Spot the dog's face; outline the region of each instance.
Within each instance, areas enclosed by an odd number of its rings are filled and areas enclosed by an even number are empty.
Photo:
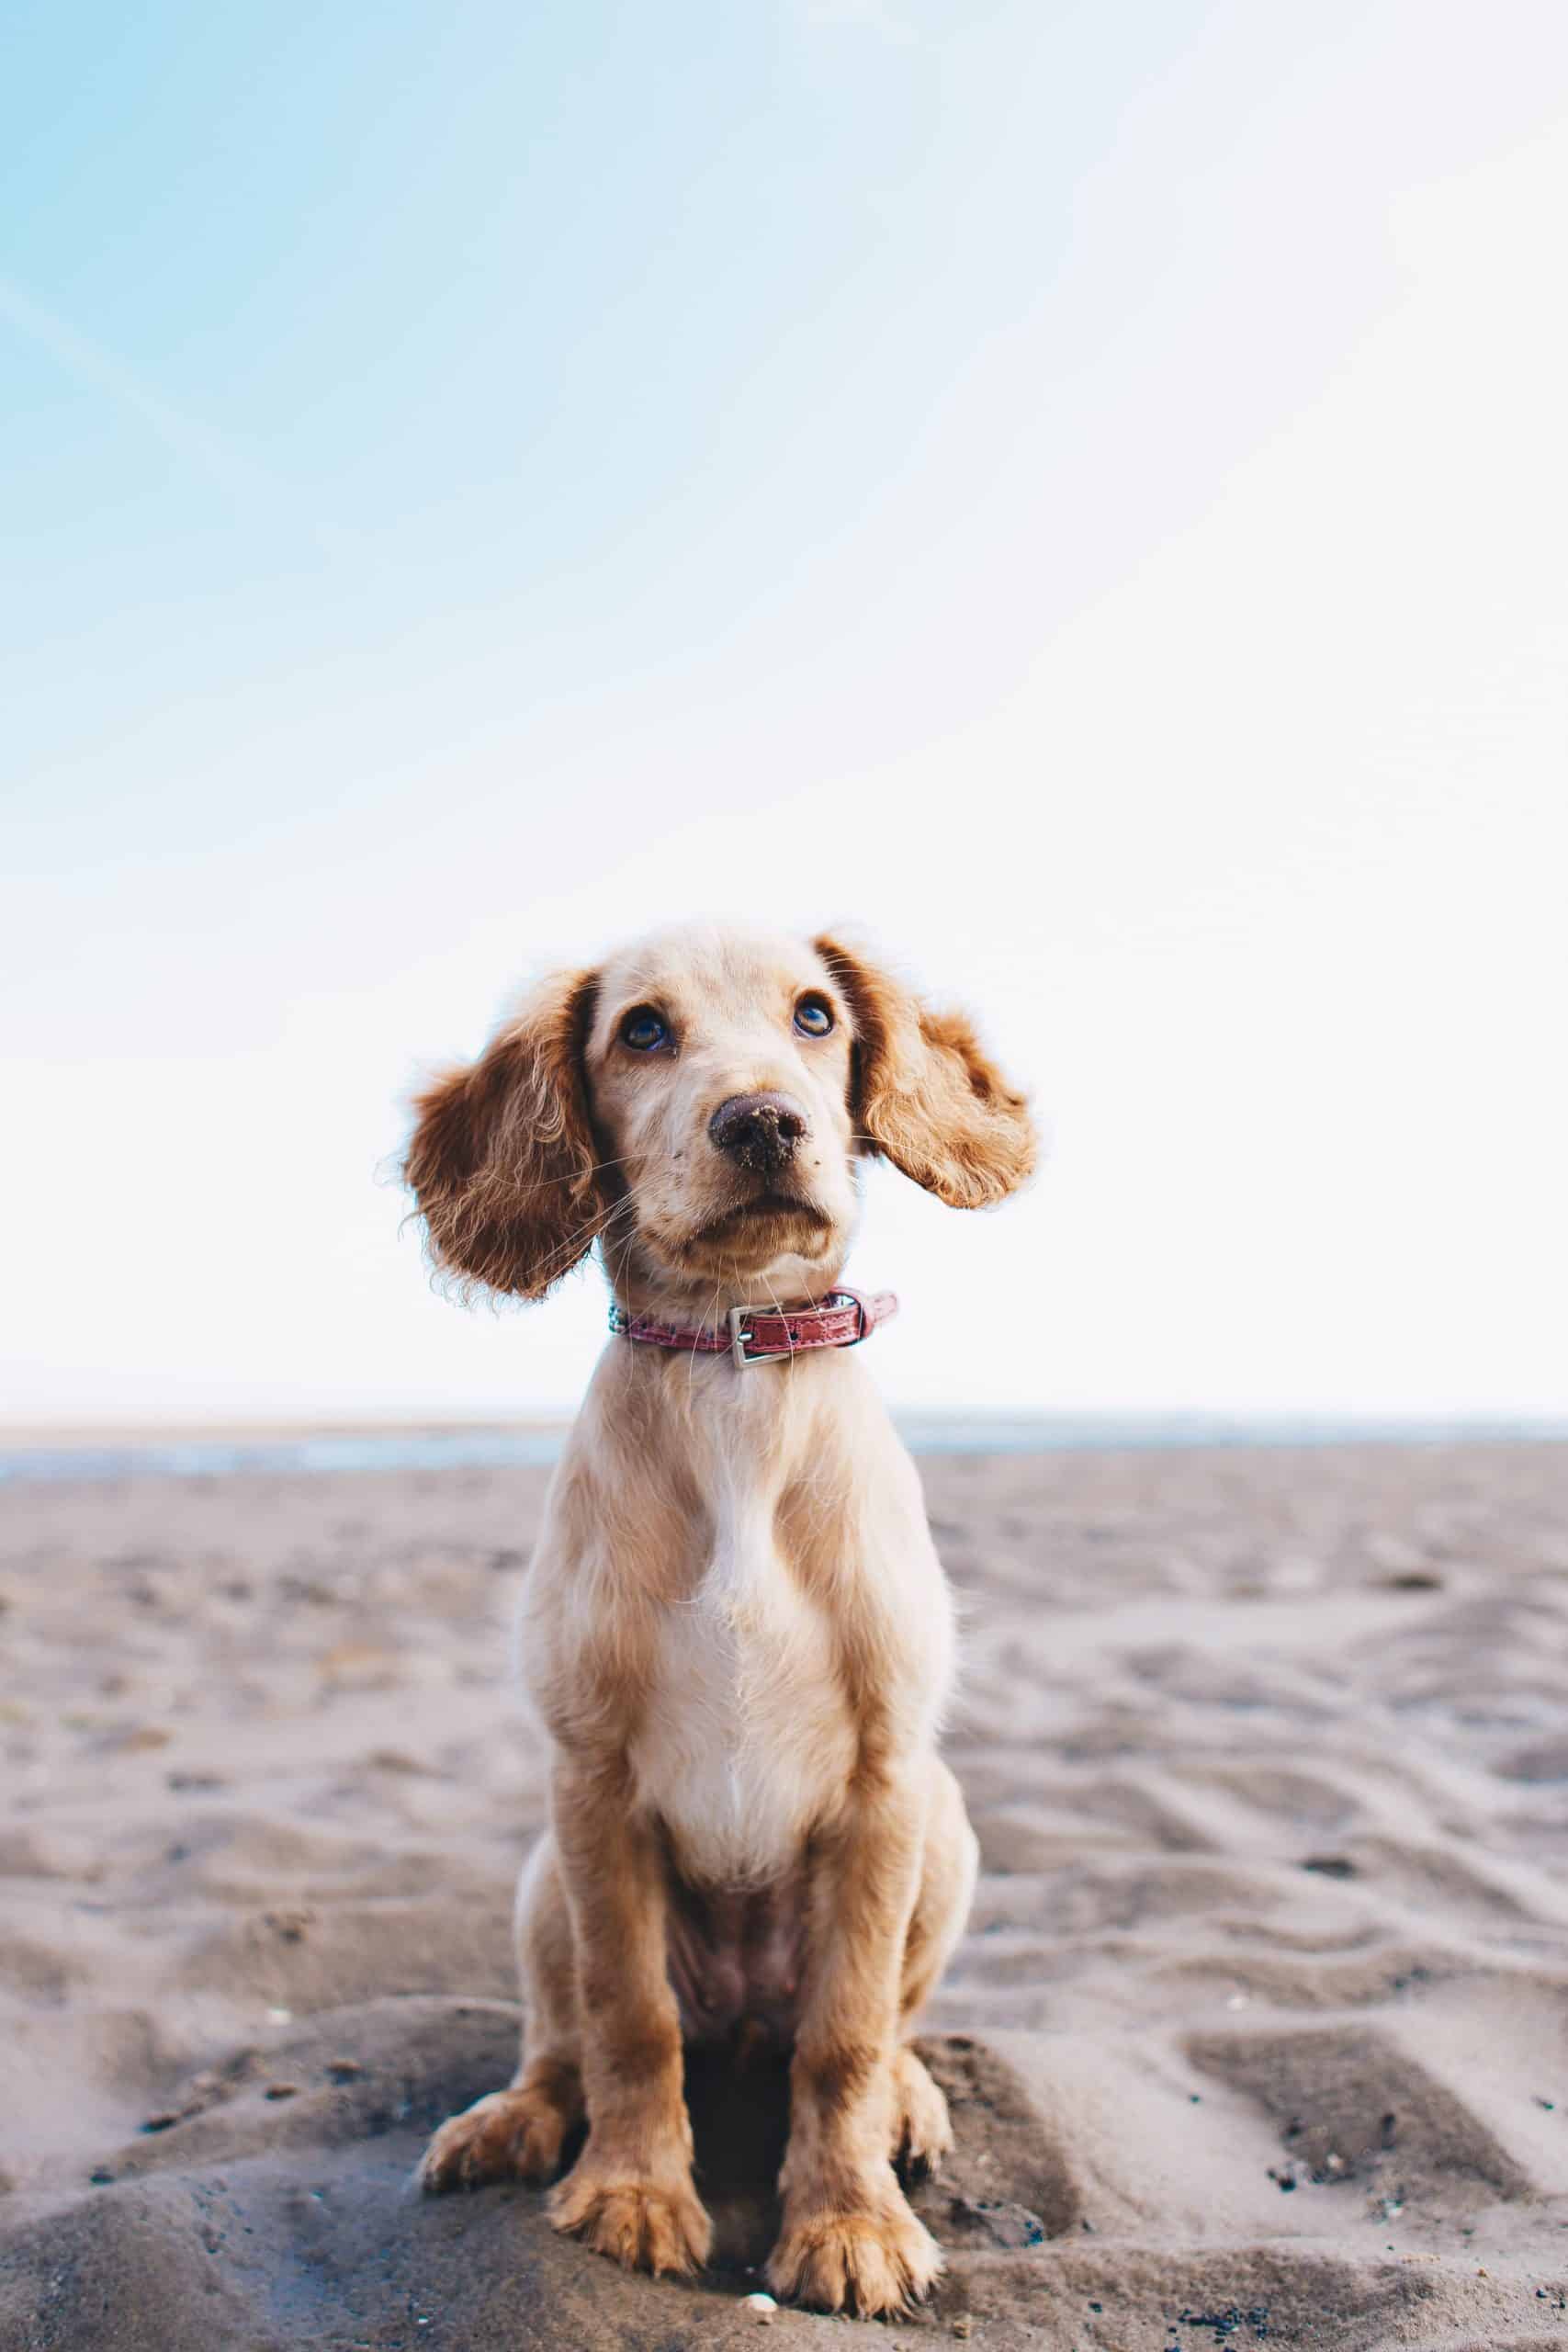
[[[663,934],[609,957],[598,970],[561,975],[541,987],[472,1068],[451,1073],[423,1094],[407,1166],[436,1262],[468,1284],[540,1297],[599,1240],[615,1283],[713,1306],[820,1296],[835,1279],[853,1235],[859,1159],[876,1150],[953,1205],[986,1206],[1016,1189],[1032,1170],[1036,1145],[1023,1099],[1000,1079],[961,1017],[934,1014],[870,962],[827,938],[806,942],[705,927]]]
[[[857,1205],[857,1148],[850,1112],[852,1031],[848,1005],[822,957],[806,944],[704,930],[664,935],[612,958],[600,972],[583,1068],[592,1123],[613,1161],[611,1191],[619,1195],[603,1242],[607,1263],[647,1261],[649,1272],[714,1285],[748,1282],[782,1298],[810,1291],[815,1277],[833,1275],[848,1250]]]

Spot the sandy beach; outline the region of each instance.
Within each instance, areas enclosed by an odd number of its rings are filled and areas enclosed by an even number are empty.
[[[958,2149],[916,2200],[948,2255],[935,2303],[874,2341],[1082,2352],[1308,2346],[1498,2352],[1568,2340],[1568,1447],[1498,1443],[926,1457],[929,1510],[967,1617],[965,1691],[946,1739],[983,1843],[984,1872],[969,1934],[928,2021],[925,2047],[953,2101]],[[489,1468],[17,1485],[3,1495],[0,1883],[0,2344],[6,2352],[351,2352],[705,2347],[847,2341],[844,2321],[748,2311],[782,2120],[776,2083],[693,2086],[705,2176],[727,2261],[694,2288],[630,2278],[551,2233],[529,2190],[422,2201],[409,2176],[431,2126],[510,2073],[517,2022],[507,1916],[518,1860],[542,1816],[541,1754],[508,1678],[508,1622],[548,1473]]]

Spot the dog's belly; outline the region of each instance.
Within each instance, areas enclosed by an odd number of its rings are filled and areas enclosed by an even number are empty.
[[[784,2048],[793,2041],[799,2018],[805,1955],[806,1889],[804,1871],[797,1871],[770,1886],[729,1892],[693,1888],[677,1880],[671,1886],[667,1953],[668,1974],[679,2006],[682,2034],[689,2042],[725,2041],[739,2034],[746,2042]]]

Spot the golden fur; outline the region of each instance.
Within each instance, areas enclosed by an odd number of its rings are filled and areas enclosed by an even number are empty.
[[[902,2311],[931,2287],[940,2256],[900,2190],[895,2160],[935,2165],[949,2143],[944,2102],[907,2039],[967,1916],[975,1842],[935,1739],[953,1667],[952,1612],[914,1471],[854,1353],[825,1351],[740,1374],[727,1354],[691,1355],[610,1341],[558,1468],[523,1600],[523,1671],[555,1747],[550,1829],[524,1869],[516,1910],[525,2043],[515,2082],[441,2127],[423,2160],[427,2188],[554,2173],[567,2135],[586,2118],[587,2145],[552,2196],[552,2218],[604,2252],[653,2270],[693,2271],[710,2250],[683,2097],[684,2042],[771,2035],[793,2050],[782,2228],[766,2272],[774,2291],[829,2310]],[[731,1305],[811,1303],[833,1288],[854,1231],[861,1156],[877,1150],[943,1200],[966,1207],[1000,1201],[1030,1175],[1036,1148],[1024,1102],[985,1057],[965,1021],[935,1012],[850,948],[703,929],[661,936],[540,989],[471,1068],[445,1077],[423,1095],[407,1167],[437,1266],[458,1282],[539,1298],[596,1242],[623,1307],[719,1329]],[[721,1104],[767,1094],[788,1099],[801,1133],[784,1165],[760,1173],[718,1147],[708,1124]],[[638,1052],[621,1031],[643,1009],[659,1013],[667,1041]],[[803,1035],[802,1005],[826,1006],[831,1027]]]

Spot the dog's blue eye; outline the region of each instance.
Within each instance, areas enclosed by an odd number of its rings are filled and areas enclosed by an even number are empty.
[[[652,1051],[668,1041],[670,1032],[662,1017],[649,1007],[639,1007],[628,1013],[622,1022],[619,1034],[622,1043],[633,1050],[642,1052]]]
[[[830,1033],[834,1025],[833,1014],[826,1001],[820,996],[809,995],[801,1000],[795,1011],[795,1026],[801,1034],[812,1037],[822,1037]]]

